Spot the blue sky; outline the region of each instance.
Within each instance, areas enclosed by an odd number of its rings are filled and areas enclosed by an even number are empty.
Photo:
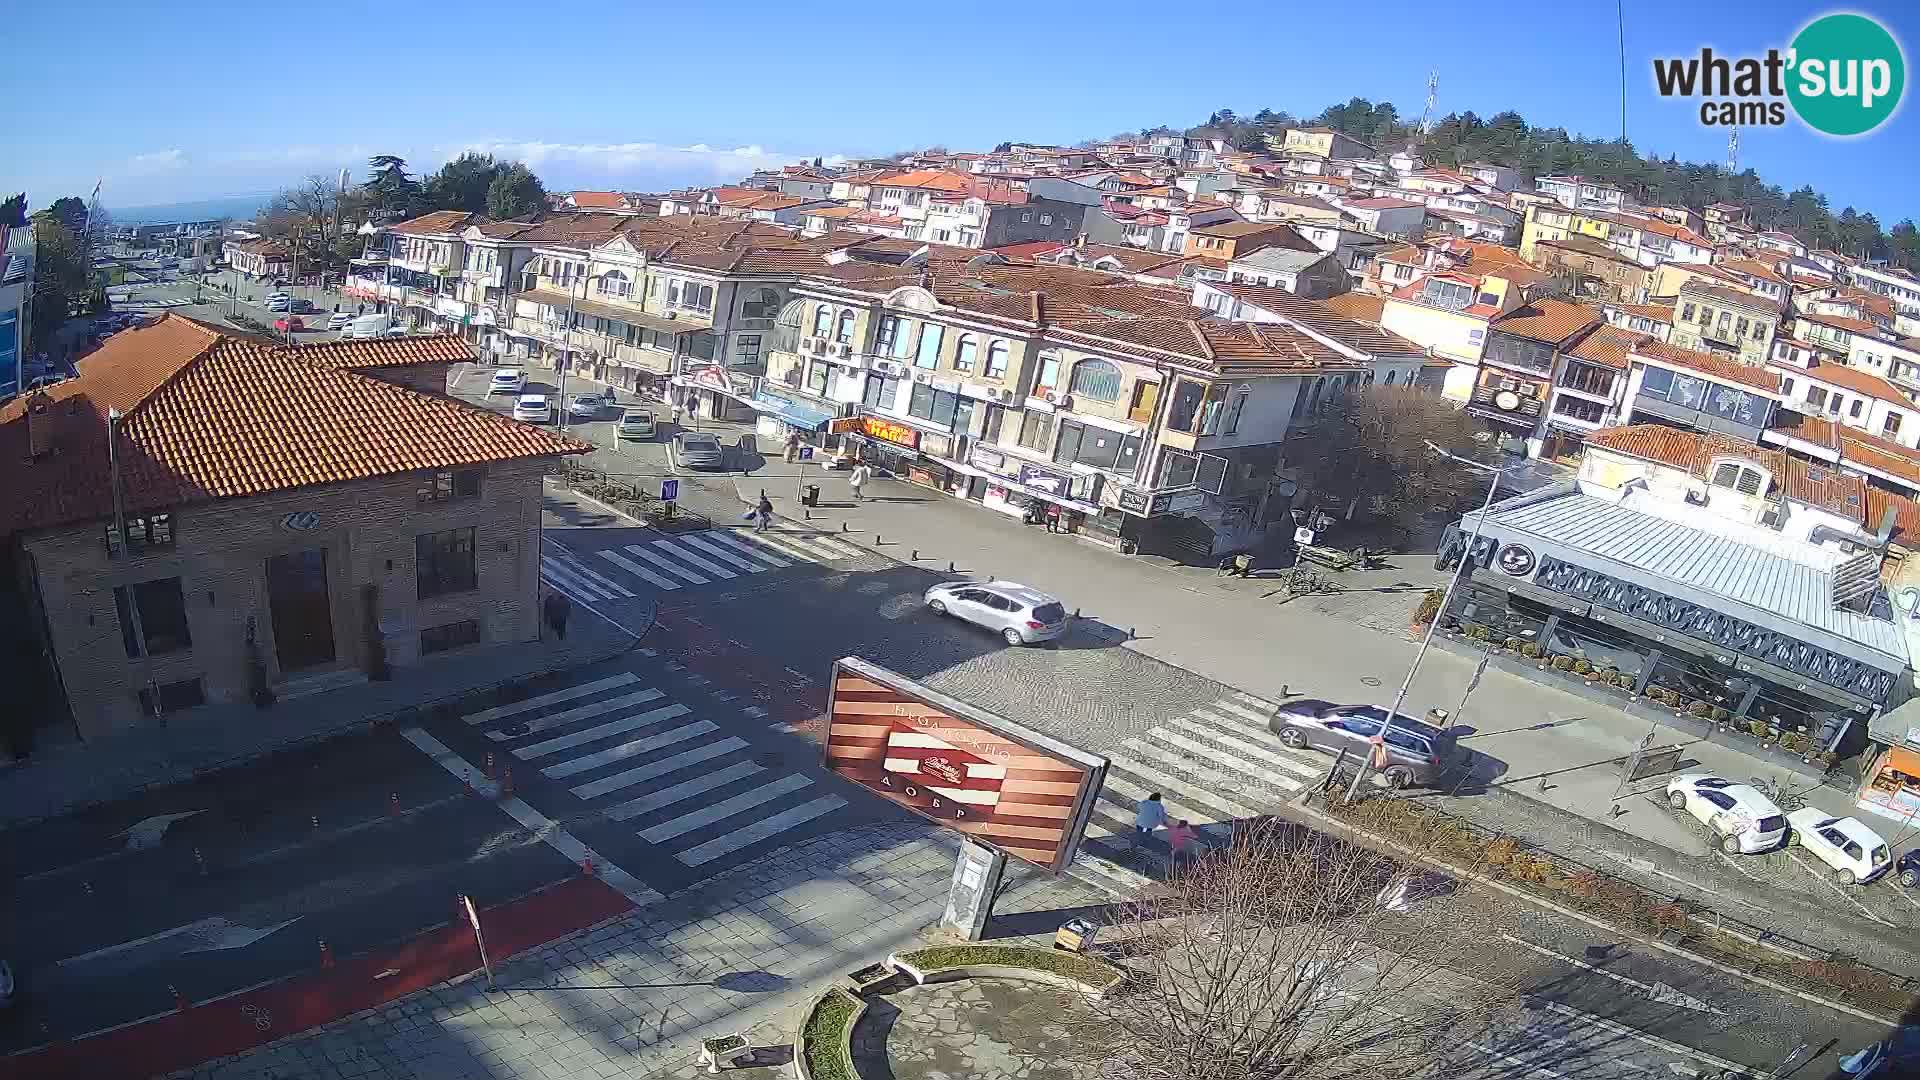
[[[1003,139],[1070,142],[1149,124],[1198,124],[1216,107],[1308,113],[1355,95],[1397,103],[1403,116],[1419,115],[1428,68],[1440,70],[1440,111],[1517,109],[1532,122],[1608,137],[1619,130],[1619,72],[1613,4],[1327,2],[1043,4],[959,3],[839,9],[757,2],[567,6],[496,0],[400,3],[341,0],[285,13],[233,0],[73,0],[17,4],[0,89],[12,104],[0,122],[0,191],[27,190],[35,207],[103,179],[109,208],[257,192],[393,151],[424,170],[470,146],[530,161],[552,188],[615,186],[636,191],[732,179],[756,166],[812,155],[874,155],[933,143],[982,150]],[[1784,45],[1807,19],[1835,8],[1812,4],[1625,0],[1629,134],[1639,149],[1704,161],[1724,158],[1725,132],[1700,126],[1694,106],[1655,97],[1651,57],[1695,54],[1703,44],[1736,55]],[[1891,122],[1862,140],[1832,141],[1798,127],[1743,130],[1743,161],[1789,189],[1804,182],[1890,222],[1920,214],[1912,170],[1920,164],[1920,112],[1910,100]],[[1914,61],[1920,41],[1920,6],[1884,2],[1853,7],[1892,26]]]

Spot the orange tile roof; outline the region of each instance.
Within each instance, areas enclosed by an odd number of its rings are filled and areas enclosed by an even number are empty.
[[[1736,383],[1776,394],[1780,393],[1781,375],[1764,369],[1749,366],[1713,353],[1681,348],[1650,339],[1636,346],[1633,351],[1634,358],[1691,370],[1724,381]]]
[[[1913,402],[1898,387],[1881,377],[1864,370],[1842,364],[1818,363],[1806,370],[1803,376],[1808,379],[1842,387],[1862,395],[1911,407]]]
[[[1629,314],[1649,319],[1655,322],[1670,324],[1674,322],[1674,305],[1620,303],[1609,305]]]
[[[1920,452],[1856,429],[1842,428],[1838,432],[1842,460],[1898,477],[1920,486]]]
[[[920,169],[874,177],[871,183],[875,187],[901,187],[956,192],[967,192],[973,188],[974,177],[945,170],[933,169]]]
[[[1355,292],[1349,292],[1324,299],[1320,302],[1338,315],[1355,320],[1376,324],[1381,320],[1386,299],[1384,295]]]
[[[1582,339],[1567,355],[1618,370],[1626,370],[1629,366],[1629,355],[1641,344],[1651,340],[1652,336],[1604,324]]]
[[[1492,321],[1491,328],[1522,338],[1558,345],[1601,321],[1597,313],[1581,305],[1555,299],[1542,298],[1532,301]]]
[[[574,206],[584,209],[625,209],[627,199],[618,191],[575,191],[568,193],[567,197]]]
[[[1920,535],[1920,503],[1909,497],[1893,493],[1868,485],[1865,492],[1867,514],[1863,523],[1870,530],[1877,530],[1888,509],[1894,511],[1893,536],[1901,540],[1903,546],[1910,546],[1907,542]]]
[[[109,409],[118,409],[125,509],[133,512],[422,470],[587,452],[592,446],[461,402],[382,381],[359,370],[472,355],[458,340],[408,338],[290,346],[230,334],[171,313],[153,326],[122,332],[81,362],[78,376],[0,408],[0,485],[10,496],[0,507],[0,534],[106,518],[113,512],[105,431]],[[38,461],[29,459],[28,401],[47,404],[33,423],[49,422],[53,452]]]
[[[1845,316],[1828,314],[1817,312],[1800,312],[1796,318],[1848,331],[1852,333],[1878,336],[1883,332],[1880,326],[1870,322]]]
[[[479,220],[479,216],[462,211],[448,210],[434,212],[389,226],[390,231],[410,235],[426,235],[450,233],[462,228],[471,221]]]
[[[1779,476],[1788,457],[1784,453],[1715,434],[1708,434],[1656,424],[1638,424],[1605,429],[1586,437],[1586,446],[1596,446],[1675,467],[1699,474],[1714,454],[1728,454],[1748,457],[1765,465]]]

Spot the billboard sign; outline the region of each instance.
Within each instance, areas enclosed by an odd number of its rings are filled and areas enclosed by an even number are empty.
[[[887,669],[850,657],[836,662],[831,678],[825,756],[829,770],[904,808],[1026,862],[1056,873],[1072,861],[1106,771],[1107,759],[1075,749],[996,714],[954,699]]]

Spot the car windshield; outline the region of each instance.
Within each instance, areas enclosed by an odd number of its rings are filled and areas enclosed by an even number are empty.
[[[599,395],[576,395],[573,399],[573,403],[577,405],[583,405],[598,406],[603,403],[603,398]]]
[[[1783,829],[1787,826],[1784,817],[1777,815],[1769,815],[1759,819],[1756,826],[1757,830],[1761,832],[1775,832]]]
[[[1048,602],[1033,608],[1032,615],[1035,620],[1049,624],[1061,621],[1065,616],[1064,607],[1058,602]]]
[[[690,450],[710,450],[719,448],[717,440],[710,436],[689,436],[682,439],[682,446]]]
[[[622,418],[624,422],[651,422],[653,418],[651,413],[647,412],[627,412]]]

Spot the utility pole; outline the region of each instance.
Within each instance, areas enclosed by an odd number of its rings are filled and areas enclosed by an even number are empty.
[[[563,349],[560,357],[558,392],[560,400],[555,405],[559,409],[558,430],[564,430],[567,426],[566,389],[573,348],[572,335],[576,318],[576,290],[569,285],[569,302],[567,322],[562,333]],[[593,261],[590,248],[577,291],[583,292],[592,277]]]
[[[1492,477],[1487,494],[1467,542],[1467,550],[1460,566],[1451,574],[1440,603],[1440,609],[1432,620],[1391,707],[1388,711],[1380,737],[1383,741],[1391,730],[1458,583],[1467,573],[1473,550],[1479,539],[1490,507],[1506,470],[1448,452],[1429,441],[1425,445],[1435,454],[1467,467],[1490,473]],[[1372,760],[1371,755],[1363,755],[1346,792],[1345,802],[1352,802]]]
[[[1738,175],[1739,145],[1738,127],[1730,127],[1728,137],[1727,161],[1726,168],[1730,177]]]

